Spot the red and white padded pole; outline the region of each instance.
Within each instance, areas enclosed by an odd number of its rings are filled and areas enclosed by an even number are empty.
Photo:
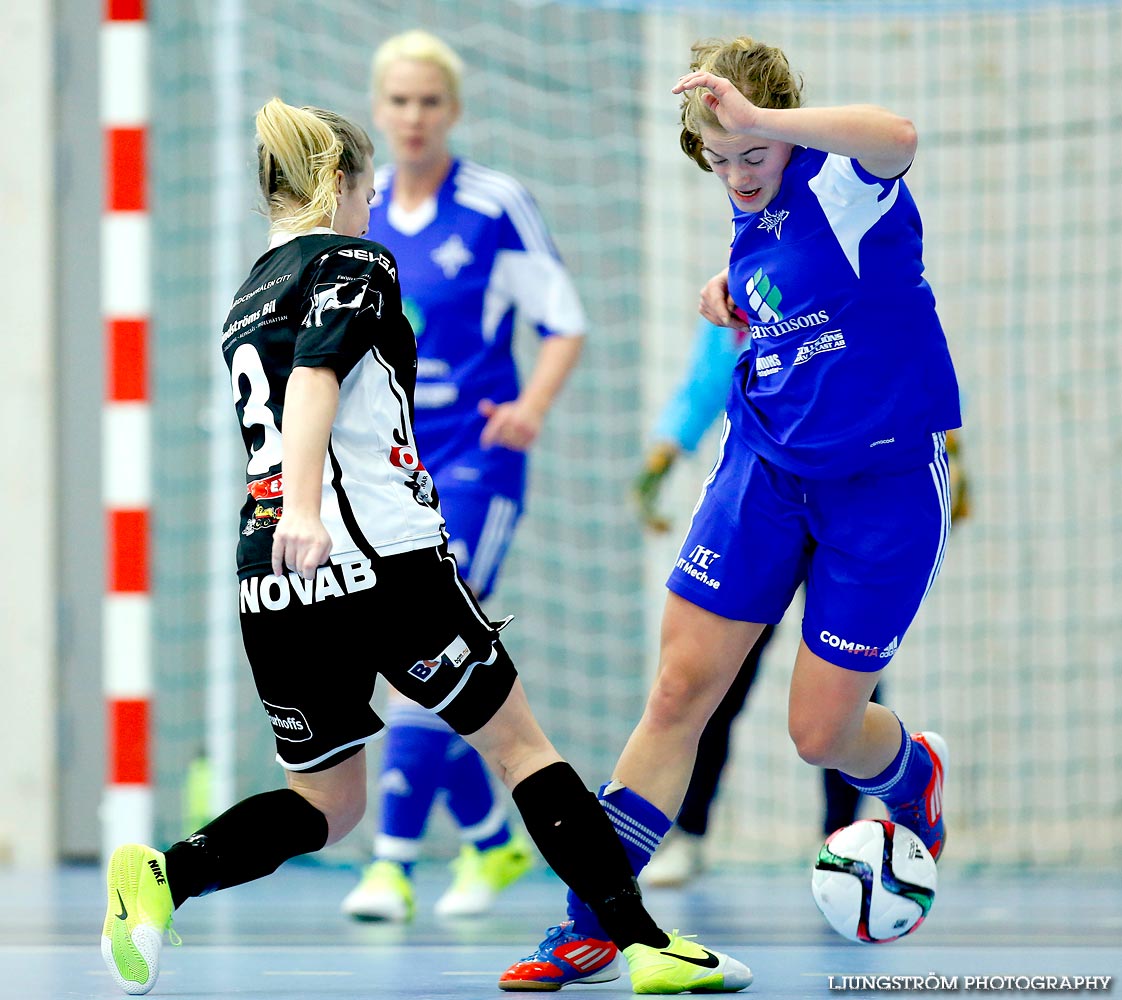
[[[102,672],[107,719],[107,774],[101,813],[103,858],[122,842],[150,842],[154,831],[152,745],[152,642],[150,585],[150,513],[151,491],[149,390],[150,235],[146,158],[149,104],[149,40],[143,0],[105,0],[100,37],[100,116],[103,133],[105,190],[101,230],[101,296],[106,374],[102,424],[102,491],[106,532],[106,585],[103,610]]]

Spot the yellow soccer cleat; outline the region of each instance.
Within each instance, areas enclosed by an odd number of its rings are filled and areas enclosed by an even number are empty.
[[[472,845],[464,845],[452,865],[455,875],[453,883],[435,904],[435,911],[439,916],[448,917],[474,916],[489,912],[498,894],[530,871],[534,862],[533,847],[525,836],[517,833],[506,843],[481,852]]]
[[[415,899],[413,886],[402,865],[395,861],[380,859],[365,867],[360,883],[344,898],[341,908],[343,913],[359,920],[399,922],[408,922],[413,919],[415,911]]]
[[[633,992],[637,994],[654,994],[665,995],[689,992],[737,992],[749,986],[753,978],[750,969],[738,961],[722,953],[712,951],[689,939],[681,936],[676,931],[670,935],[670,943],[661,949],[641,944],[633,944],[623,950],[629,967]]]
[[[110,859],[107,876],[108,904],[101,942],[102,957],[119,987],[128,995],[148,994],[158,978],[160,953],[165,932],[170,932],[173,945],[181,942],[171,929],[173,904],[165,873],[164,854],[144,845],[130,844],[116,848]]]

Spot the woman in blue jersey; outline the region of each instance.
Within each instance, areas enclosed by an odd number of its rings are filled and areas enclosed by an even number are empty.
[[[748,345],[746,331],[719,326],[699,317],[688,368],[656,419],[643,470],[633,488],[645,527],[658,534],[669,530],[670,522],[654,510],[663,480],[681,453],[694,453],[702,438],[723,413],[728,386],[740,354]],[[763,654],[776,628],[770,624],[752,646],[727,693],[714,711],[698,741],[696,761],[673,827],[643,875],[647,886],[677,888],[705,870],[703,843],[709,827],[710,814],[730,750],[732,728],[754,683]],[[861,796],[832,769],[822,771],[825,807],[822,830],[827,834],[855,820]]]
[[[750,345],[746,330],[721,327],[699,317],[688,367],[656,420],[642,471],[635,481],[634,493],[645,528],[658,534],[670,530],[670,521],[656,509],[663,482],[682,453],[693,453],[708,430],[722,416],[730,382],[740,353]],[[774,626],[768,626],[750,650],[731,687],[709,720],[698,743],[697,757],[684,800],[672,829],[643,875],[650,886],[680,886],[704,870],[703,847],[711,809],[728,756],[732,725],[743,708]],[[860,793],[833,769],[822,770],[824,799],[823,832],[828,834],[854,821],[860,804]],[[956,431],[947,430],[947,443],[952,525],[969,515],[969,487],[958,451]]]
[[[890,818],[913,830],[937,857],[945,841],[941,796],[947,747],[935,732],[911,735],[894,713],[869,699],[939,571],[951,522],[945,432],[960,425],[958,387],[932,293],[923,276],[920,219],[903,179],[917,148],[913,123],[877,106],[801,108],[801,84],[780,50],[742,37],[694,45],[691,69],[672,89],[681,99],[681,147],[700,167],[720,179],[732,204],[734,228],[729,267],[703,289],[702,313],[718,325],[745,327],[752,344],[736,364],[718,456],[667,584],[658,674],[644,712],[601,796],[639,871],[681,805],[701,733],[763,628],[780,620],[801,584],[806,586],[806,606],[789,696],[789,732],[803,760],[839,770],[854,787],[885,802]],[[503,973],[510,988],[542,988],[534,970],[550,961],[552,985],[578,981],[582,971],[559,960],[583,941],[604,939],[591,915],[570,895],[570,925],[552,930],[535,955]]]
[[[447,44],[425,31],[413,30],[386,40],[375,53],[372,68],[375,122],[388,141],[393,163],[377,173],[368,236],[394,246],[407,314],[416,332],[418,349],[415,431],[427,467],[437,482],[451,550],[477,599],[490,595],[523,507],[527,454],[581,350],[585,320],[578,297],[533,200],[517,180],[451,154],[447,137],[460,116],[461,60]],[[528,871],[533,861],[527,840],[508,826],[504,803],[496,797],[481,758],[432,713],[391,694],[381,776],[381,807],[373,861],[343,903],[344,912],[363,919],[409,920],[415,911],[411,876],[433,801],[441,795],[462,833],[453,886],[435,903],[438,915],[463,916],[487,911],[497,892]],[[512,350],[516,315],[541,336],[536,363],[525,384],[520,385]]]

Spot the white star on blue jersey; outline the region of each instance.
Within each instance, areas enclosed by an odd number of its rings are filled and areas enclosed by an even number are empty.
[[[450,477],[486,484],[488,489],[511,499],[521,495],[525,479],[526,454],[503,448],[482,448],[479,438],[487,421],[478,408],[483,398],[498,402],[517,399],[520,390],[513,348],[516,327],[543,337],[581,333],[587,326],[572,280],[559,257],[538,208],[525,188],[510,176],[465,160],[453,160],[447,175],[431,200],[406,213],[394,205],[395,171],[384,167],[376,176],[368,236],[390,247],[402,278],[404,308],[417,337],[418,361],[414,429],[425,465],[439,485]]]
[[[432,261],[439,266],[447,279],[451,280],[455,278],[463,266],[470,264],[474,261],[474,256],[466,246],[458,233],[454,233],[431,253]]]
[[[775,212],[771,212],[765,207],[763,211],[763,216],[757,228],[770,232],[774,232],[777,240],[780,240],[782,224],[785,219],[789,217],[790,213],[788,210],[782,209]]]

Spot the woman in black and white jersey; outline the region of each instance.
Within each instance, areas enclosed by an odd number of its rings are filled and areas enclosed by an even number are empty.
[[[110,860],[102,955],[125,993],[146,993],[158,977],[160,947],[174,910],[188,898],[264,877],[286,860],[336,842],[356,825],[366,806],[365,746],[384,726],[369,705],[378,673],[466,737],[511,790],[527,829],[550,866],[592,907],[648,992],[678,991],[664,970],[704,965],[720,989],[743,989],[751,974],[738,962],[661,931],[644,909],[621,845],[598,802],[538,728],[513,664],[446,553],[436,490],[413,443],[412,416],[417,346],[402,309],[395,259],[385,247],[363,240],[373,188],[372,145],[362,129],[326,110],[291,107],[274,98],[257,115],[259,174],[271,221],[271,241],[236,296],[221,339],[248,458],[238,551],[240,610],[244,643],[288,787],[247,798],[165,853],[137,843],[117,848]]]

